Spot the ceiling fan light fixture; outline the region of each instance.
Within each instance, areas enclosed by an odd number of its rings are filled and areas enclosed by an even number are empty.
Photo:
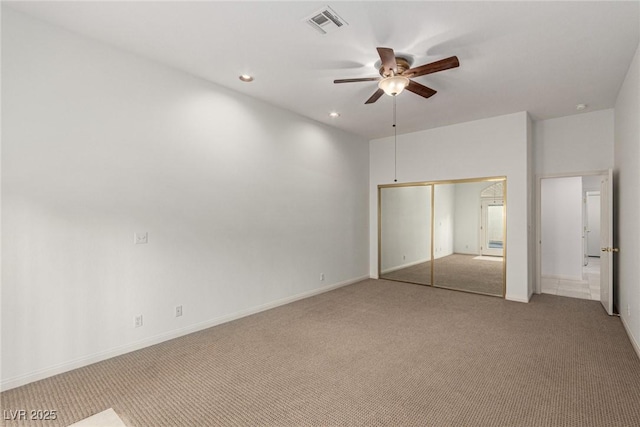
[[[410,57],[401,56],[397,56],[392,48],[378,47],[377,50],[380,57],[380,62],[375,64],[382,78],[376,77],[372,77],[341,79],[334,80],[334,84],[343,83],[363,82],[378,81],[378,89],[365,101],[365,105],[374,103],[383,95],[395,96],[401,93],[405,88],[409,91],[424,98],[429,98],[437,93],[437,91],[414,81],[413,78],[446,70],[460,66],[458,58],[454,56],[437,61],[411,68],[412,61]]]
[[[395,96],[399,94],[409,85],[410,81],[407,77],[397,75],[384,78],[379,82],[378,87],[384,91],[387,95],[391,96]]]

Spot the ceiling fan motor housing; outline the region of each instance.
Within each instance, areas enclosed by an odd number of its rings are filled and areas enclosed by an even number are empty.
[[[395,57],[397,70],[395,74],[396,75],[401,75],[410,68],[411,64],[408,59],[401,57]],[[386,76],[385,73],[384,65],[383,65],[379,68],[379,72],[382,77],[389,77],[394,74],[389,72]]]
[[[413,78],[446,70],[460,66],[457,56],[454,56],[416,67],[411,68],[412,61],[412,57],[397,56],[392,48],[382,47],[377,47],[377,51],[380,57],[380,64],[379,73],[381,77],[373,77],[342,79],[334,80],[334,83],[346,83],[378,81],[378,89],[364,104],[371,104],[375,102],[384,94],[395,96],[399,94],[405,89],[424,98],[429,98],[437,93],[437,91],[413,80]]]

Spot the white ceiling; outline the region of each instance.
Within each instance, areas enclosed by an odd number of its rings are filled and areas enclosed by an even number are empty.
[[[415,66],[455,55],[461,60],[459,68],[416,78],[418,82],[438,90],[435,96],[425,99],[409,92],[401,93],[397,98],[398,134],[526,110],[537,120],[577,114],[576,104],[585,103],[590,111],[612,107],[639,41],[640,15],[638,1],[568,2],[398,2],[303,1],[214,2],[210,1],[139,2],[115,1],[91,2],[9,2],[12,8],[179,69],[302,115],[372,139],[392,135],[392,98],[384,95],[376,104],[364,105],[365,100],[377,89],[376,82],[333,85],[335,78],[373,77],[379,75],[373,65],[378,59],[375,47],[390,47],[413,58]],[[303,20],[326,5],[334,9],[350,25],[322,36]],[[255,76],[255,82],[245,84],[237,78],[244,72]],[[338,111],[342,116],[334,120],[328,117],[329,111]]]

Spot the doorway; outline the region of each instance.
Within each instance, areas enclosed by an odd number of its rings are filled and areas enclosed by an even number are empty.
[[[538,240],[539,244],[538,259],[538,292],[570,297],[601,301],[604,306],[602,285],[608,286],[608,281],[604,281],[601,274],[601,233],[607,233],[609,225],[602,221],[601,188],[609,178],[608,174],[601,172],[584,175],[547,177],[539,179],[538,206]],[[609,295],[605,292],[605,300]]]
[[[601,252],[600,248],[601,236],[600,230],[601,226],[601,203],[600,190],[602,177],[598,176],[588,176],[583,178],[583,187],[584,195],[583,199],[584,213],[583,219],[584,237],[584,255],[583,278],[588,282],[590,291],[594,300],[600,300],[601,265],[600,256]]]
[[[482,220],[481,231],[481,255],[503,257],[504,235],[504,205],[503,200],[482,200],[481,207],[481,214]]]
[[[600,212],[601,208],[600,191],[599,189],[596,191],[592,191],[586,190],[584,199],[585,209],[585,265],[589,263],[589,258],[600,258],[600,237],[601,217]],[[600,183],[598,180],[598,186]]]

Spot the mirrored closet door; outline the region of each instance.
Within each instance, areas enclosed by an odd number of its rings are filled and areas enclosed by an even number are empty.
[[[502,297],[505,293],[505,253],[506,207],[505,200],[506,180],[504,177],[379,186],[379,278],[414,283]]]
[[[432,185],[410,185],[406,186],[383,187],[379,189],[380,212],[379,235],[379,259],[380,277],[395,280],[427,285],[432,284],[431,257],[432,248],[431,227],[432,203]]]

